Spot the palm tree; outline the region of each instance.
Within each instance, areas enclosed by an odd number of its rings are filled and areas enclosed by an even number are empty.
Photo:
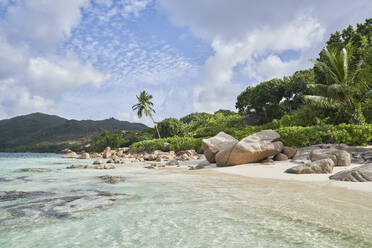
[[[150,100],[154,97],[145,91],[141,91],[139,95],[140,96],[136,96],[138,101],[138,103],[132,106],[132,109],[136,111],[137,111],[137,116],[140,118],[142,118],[144,112],[146,116],[150,117],[154,124],[159,138],[161,138],[158,130],[157,125],[153,118],[152,113],[155,113],[155,110],[152,108],[153,104]]]
[[[326,108],[336,109],[340,108],[351,114],[351,122],[355,124],[364,124],[364,118],[361,109],[361,104],[367,96],[367,93],[369,89],[369,84],[364,80],[358,77],[364,60],[360,60],[352,69],[351,63],[353,50],[351,44],[349,44],[339,52],[335,50],[325,47],[324,52],[326,63],[318,60],[314,61],[315,65],[329,78],[329,83],[311,84],[309,86],[312,90],[314,94],[313,96],[305,96],[308,102],[319,107]]]

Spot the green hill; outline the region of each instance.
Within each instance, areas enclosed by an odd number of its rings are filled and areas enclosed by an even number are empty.
[[[58,116],[39,113],[35,113],[16,117],[10,119],[0,120],[0,151],[6,152],[13,151],[34,151],[37,146],[41,149],[36,149],[38,151],[43,151],[40,147],[53,144],[72,143],[77,143],[90,139],[93,135],[101,132],[105,130],[141,130],[148,127],[146,125],[139,123],[132,123],[125,121],[120,121],[113,118],[98,121],[86,120],[79,121],[77,120],[69,120]]]

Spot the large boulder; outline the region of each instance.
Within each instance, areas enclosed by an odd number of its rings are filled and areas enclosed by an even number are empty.
[[[78,157],[77,153],[73,152],[71,152],[66,154],[65,153],[64,158],[78,158]]]
[[[330,179],[335,180],[342,181],[361,182],[367,182],[372,181],[372,164],[366,164],[368,165],[363,165],[352,169],[339,172],[329,177]]]
[[[106,147],[103,153],[103,156],[101,157],[106,158],[110,158],[112,154],[111,148],[110,147]]]
[[[333,160],[329,158],[326,158],[302,165],[295,166],[290,168],[285,171],[286,173],[299,174],[314,174],[314,173],[318,174],[331,173],[335,164]]]
[[[242,164],[258,162],[268,157],[273,156],[281,152],[283,148],[283,144],[279,141],[273,142],[275,140],[280,138],[279,134],[272,130],[265,130],[249,136],[248,136],[229,148],[222,150],[216,154],[216,162],[217,166],[230,166]]]
[[[347,166],[351,165],[351,158],[350,154],[346,151],[337,149],[316,149],[312,151],[311,150],[309,157],[311,161],[315,161],[329,158],[333,160],[335,164],[335,166]]]
[[[219,151],[225,150],[232,147],[233,146],[238,143],[238,140],[227,134],[223,132],[219,132],[217,135],[208,139],[203,139],[202,142],[202,146],[206,159],[211,163],[216,163],[215,156]]]

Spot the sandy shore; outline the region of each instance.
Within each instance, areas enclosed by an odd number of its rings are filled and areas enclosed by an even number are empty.
[[[343,170],[347,170],[360,165],[361,164],[353,164],[348,167],[334,167],[333,174],[293,174],[285,173],[284,171],[293,166],[298,165],[298,163],[290,161],[284,161],[282,162],[275,162],[275,164],[263,164],[257,163],[247,164],[229,167],[214,167],[209,169],[217,172],[238,175],[253,178],[259,178],[272,179],[285,180],[305,182],[320,184],[323,186],[331,186],[342,187],[354,190],[364,191],[372,193],[372,182],[345,182],[330,180],[328,177],[331,175]]]

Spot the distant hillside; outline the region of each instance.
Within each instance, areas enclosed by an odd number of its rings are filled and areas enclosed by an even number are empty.
[[[75,120],[69,120],[58,116],[39,113],[35,113],[16,117],[10,119],[0,120],[0,151],[28,151],[28,148],[39,145],[39,144],[52,143],[74,142],[86,140],[93,136],[95,134],[107,130],[141,130],[148,127],[146,125],[139,123],[132,123],[125,121],[120,121],[113,118],[98,121],[86,120],[79,121]]]

